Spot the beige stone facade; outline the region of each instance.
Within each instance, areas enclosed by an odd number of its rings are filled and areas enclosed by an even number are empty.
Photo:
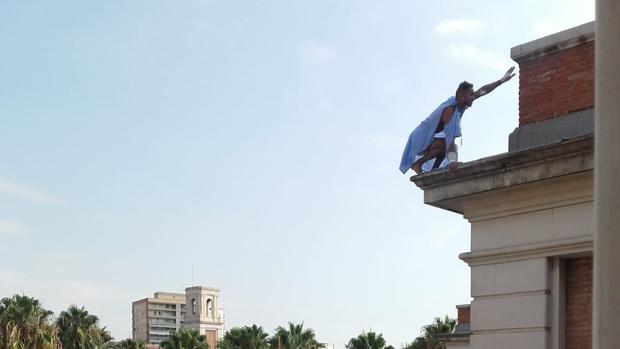
[[[223,313],[219,307],[219,290],[215,288],[198,286],[186,288],[187,310],[184,327],[190,328],[198,330],[201,334],[205,336],[210,348],[215,348],[217,342],[224,334],[224,322]]]
[[[520,102],[528,106],[527,112],[531,113],[533,102],[543,103],[548,94],[553,94],[554,108],[573,97],[570,91],[577,91],[579,96],[570,101],[570,111],[537,108],[536,118],[523,118],[520,127],[512,134],[510,152],[463,164],[454,172],[425,174],[411,179],[424,190],[425,203],[461,214],[471,223],[471,250],[458,256],[471,267],[471,331],[468,342],[446,342],[449,348],[464,347],[479,349],[501,348],[505,349],[540,348],[548,349],[591,348],[592,331],[591,316],[593,233],[593,174],[594,156],[592,92],[582,99],[583,87],[593,88],[594,69],[590,64],[593,55],[594,23],[584,25],[514,48],[513,59],[527,66],[529,76],[526,84],[521,84],[520,96],[529,98]],[[589,85],[579,84],[579,88],[571,89],[570,81],[588,81]],[[522,89],[525,85],[540,92],[543,96]],[[562,65],[567,61],[575,63],[569,67]]]

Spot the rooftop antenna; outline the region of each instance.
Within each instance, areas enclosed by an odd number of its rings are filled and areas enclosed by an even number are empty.
[[[191,285],[193,288],[194,284],[194,266],[192,262],[192,278]]]

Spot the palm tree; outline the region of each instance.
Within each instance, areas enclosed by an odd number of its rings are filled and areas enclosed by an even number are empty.
[[[453,331],[457,320],[449,318],[447,315],[443,318],[436,317],[432,323],[423,327],[422,330],[422,336],[417,337],[413,342],[405,345],[402,349],[445,349],[445,345],[436,339],[435,335],[449,333]]]
[[[217,346],[221,349],[268,349],[268,342],[267,340],[268,334],[264,332],[263,328],[254,325],[252,326],[236,327],[226,332],[226,333]]]
[[[404,345],[401,349],[424,349],[431,348],[428,343],[426,337],[422,336],[419,336],[412,342]]]
[[[140,339],[134,340],[130,339],[126,339],[117,343],[114,347],[116,349],[145,349],[146,345],[144,341]]]
[[[56,325],[58,328],[60,340],[62,344],[62,349],[99,349],[113,339],[108,331],[104,327],[100,328],[98,324],[98,317],[87,312],[84,307],[79,308],[72,304],[67,311],[62,312],[56,321]]]
[[[100,345],[104,346],[104,347],[109,344],[112,343],[113,339],[114,339],[111,334],[106,328],[105,325],[104,327],[99,329],[99,337]]]
[[[160,347],[164,349],[210,349],[207,343],[204,335],[200,335],[198,331],[193,329],[180,328],[177,330],[171,332],[169,338],[165,340],[160,343]]]
[[[376,333],[371,331],[367,333],[363,332],[355,338],[351,338],[349,342],[346,346],[347,349],[384,349],[386,344],[384,338],[383,340],[382,334],[377,335]]]
[[[271,349],[314,349],[325,348],[324,344],[318,342],[315,338],[315,332],[311,329],[304,329],[303,324],[294,324],[289,322],[288,330],[282,327],[278,327],[275,331],[274,336],[269,339],[269,342]]]
[[[52,312],[44,309],[37,299],[18,295],[14,295],[13,297],[0,299],[0,348],[5,349],[60,349],[60,344],[57,331],[51,321]]]
[[[450,318],[446,315],[443,319],[436,317],[432,323],[424,327],[424,333],[432,335],[449,333],[453,331],[456,324],[456,320]]]

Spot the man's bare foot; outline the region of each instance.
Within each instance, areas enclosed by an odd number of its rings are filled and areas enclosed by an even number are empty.
[[[456,162],[452,162],[448,163],[446,167],[447,167],[447,170],[452,171],[456,170],[458,167],[458,163]]]
[[[418,175],[422,174],[423,172],[420,163],[414,163],[411,167],[412,170]]]

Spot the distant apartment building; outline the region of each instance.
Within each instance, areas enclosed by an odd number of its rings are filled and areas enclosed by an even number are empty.
[[[210,348],[214,349],[218,340],[223,336],[224,328],[224,316],[223,309],[219,308],[219,289],[208,287],[197,286],[186,288],[185,293],[155,292],[153,298],[145,298],[132,303],[132,336],[134,340],[142,339],[149,347],[157,347],[163,340],[167,339],[171,331],[175,331],[181,327],[195,329],[205,336]]]
[[[133,302],[132,311],[132,322],[133,326],[132,333],[133,340],[141,339],[148,344],[158,344],[168,337],[169,333],[179,328],[183,324],[185,316],[186,300],[185,294],[178,293],[156,292],[153,298],[147,298]]]

